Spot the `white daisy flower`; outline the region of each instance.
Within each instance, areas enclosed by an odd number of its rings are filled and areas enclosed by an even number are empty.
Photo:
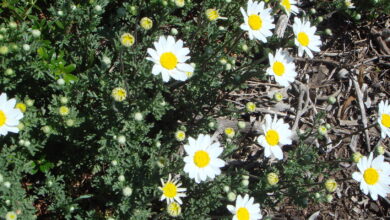
[[[181,183],[177,183],[180,181],[178,179],[174,180],[173,178],[172,180],[171,174],[169,174],[168,181],[166,182],[163,181],[163,179],[161,179],[162,187],[160,187],[158,188],[162,191],[162,195],[160,199],[161,201],[165,199],[166,199],[167,203],[169,204],[175,201],[179,203],[180,204],[182,204],[182,199],[181,201],[180,197],[184,197],[186,196],[185,191],[186,193],[186,188],[179,188],[181,185]]]
[[[355,172],[351,175],[356,181],[360,182],[360,188],[366,196],[369,192],[372,199],[377,201],[378,195],[382,197],[386,197],[388,192],[390,194],[390,164],[384,161],[384,155],[377,156],[374,160],[373,158],[373,154],[371,153],[368,158],[365,156],[356,164],[360,172]]]
[[[184,172],[188,173],[190,178],[195,179],[196,184],[202,181],[206,181],[207,177],[214,180],[215,176],[222,174],[220,168],[224,166],[225,162],[217,157],[221,155],[223,149],[218,142],[212,143],[211,138],[209,135],[200,134],[196,140],[191,137],[188,138],[189,144],[184,146],[185,151],[188,155],[184,159],[185,165]]]
[[[265,135],[261,135],[257,140],[260,145],[264,147],[264,153],[265,157],[269,157],[273,155],[279,160],[283,159],[283,153],[281,147],[284,145],[288,145],[292,143],[291,136],[292,136],[292,132],[290,129],[288,124],[284,123],[283,119],[278,120],[276,114],[273,120],[270,115],[265,115],[265,122],[262,126],[262,130],[263,130]]]
[[[265,43],[267,40],[266,38],[272,35],[271,29],[275,28],[275,25],[273,23],[274,20],[270,13],[272,12],[270,8],[264,9],[264,2],[253,2],[252,0],[248,0],[247,11],[242,8],[240,10],[244,18],[245,23],[241,24],[240,28],[245,31],[248,31],[249,38],[252,40],[255,38]]]
[[[297,1],[293,0],[280,0],[280,2],[279,2],[281,6],[282,6],[284,10],[287,14],[289,17],[292,14],[298,14],[299,11],[297,6],[294,4],[297,4]]]
[[[378,115],[379,113],[378,122],[379,123],[381,130],[381,136],[383,139],[387,137],[386,136],[390,137],[390,106],[387,99],[384,103],[383,99],[379,104],[379,108]]]
[[[295,17],[293,27],[293,31],[296,37],[295,40],[295,44],[298,48],[298,56],[302,57],[304,51],[307,53],[310,58],[313,58],[313,54],[311,51],[317,52],[321,51],[320,50],[321,41],[319,36],[315,35],[316,29],[316,27],[311,27],[309,21],[301,21],[299,18]]]
[[[295,65],[292,57],[290,57],[288,53],[284,51],[281,48],[276,51],[275,57],[274,55],[270,53],[268,54],[269,58],[270,66],[266,71],[267,75],[275,76],[274,77],[276,82],[285,87],[287,87],[294,81],[297,74],[295,70]]]
[[[7,96],[5,92],[0,95],[0,136],[3,135],[3,136],[7,135],[8,132],[18,133],[19,131],[18,125],[20,120],[23,118],[23,114],[19,109],[15,108],[16,100],[14,99],[7,100]]]
[[[239,195],[238,195],[235,206],[231,205],[227,205],[227,209],[234,215],[232,219],[235,220],[253,220],[262,219],[262,215],[261,213],[260,206],[258,203],[254,203],[254,198],[249,196],[247,193],[243,198]]]
[[[157,75],[161,73],[164,82],[168,82],[171,77],[177,80],[184,81],[188,78],[186,72],[194,72],[194,68],[189,64],[184,63],[191,57],[187,56],[190,52],[188,48],[183,47],[183,41],[181,40],[176,41],[172,36],[164,37],[166,36],[160,36],[159,41],[154,43],[155,49],[148,48],[147,51],[150,57],[145,58],[155,63],[152,70],[152,75]]]

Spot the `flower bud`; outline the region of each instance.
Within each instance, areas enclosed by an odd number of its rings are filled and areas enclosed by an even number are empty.
[[[67,121],[66,119],[66,124],[69,128],[70,127],[74,126],[74,122],[75,124],[74,120],[70,119],[68,119]]]
[[[319,134],[323,136],[326,136],[327,134],[327,128],[325,126],[321,125],[320,127],[319,125],[318,132]]]
[[[236,194],[233,192],[229,192],[227,196],[227,197],[230,202],[234,202],[236,199]]]
[[[111,163],[113,166],[117,166],[118,163],[117,160],[112,160]]]
[[[61,106],[58,110],[58,111],[61,116],[65,116],[69,115],[70,111],[70,109],[66,106]]]
[[[64,14],[62,10],[58,10],[60,11],[57,11],[57,15],[59,16],[63,16]]]
[[[51,127],[47,125],[43,126],[41,129],[45,134],[49,134],[51,131]]]
[[[170,202],[172,203],[169,203],[167,207],[167,211],[170,216],[175,217],[179,216],[181,213],[181,207],[178,203],[174,202]]]
[[[225,66],[225,70],[230,71],[232,69],[232,65],[229,63],[228,62]]]
[[[227,60],[224,58],[222,58],[218,61],[223,65],[227,64]]]
[[[185,0],[175,0],[175,4],[176,6],[182,8],[180,7],[184,7],[185,3]]]
[[[102,61],[105,65],[109,66],[111,63],[111,59],[109,57],[105,56],[102,57]]]
[[[101,12],[102,11],[102,7],[100,5],[96,5],[94,8],[95,11],[97,12]]]
[[[359,152],[354,152],[352,155],[352,159],[354,163],[359,163],[360,159],[364,156]]]
[[[318,199],[321,197],[321,194],[317,192],[314,194],[314,196],[317,200]]]
[[[334,35],[333,34],[331,29],[327,28],[326,27],[325,32],[326,34],[330,36]]]
[[[283,94],[279,92],[274,93],[274,96],[273,97],[275,101],[279,102],[283,100]]]
[[[176,131],[175,136],[176,140],[179,141],[184,141],[186,137],[185,132],[181,130],[177,130],[179,131]]]
[[[14,73],[15,73],[13,69],[9,68],[8,67],[5,71],[5,75],[10,76],[14,75]]]
[[[120,175],[118,178],[118,179],[120,182],[124,182],[125,180],[125,179],[124,175]]]
[[[361,14],[356,14],[354,18],[356,20],[360,20],[361,18]]]
[[[13,29],[17,28],[17,23],[13,21],[9,22],[9,26],[12,30]]]
[[[247,187],[249,184],[249,180],[245,179],[241,181],[241,185],[245,187]]]
[[[268,174],[267,175],[267,181],[269,185],[275,185],[279,182],[279,178],[277,174],[273,172],[272,172]]]
[[[320,24],[323,20],[323,17],[321,16],[320,15],[317,19],[317,20]]]
[[[30,49],[30,45],[26,44],[22,44],[24,45],[22,47],[24,51],[29,51]]]
[[[132,195],[132,188],[131,188],[127,186],[128,187],[123,188],[122,192],[124,196],[128,197]]]
[[[30,147],[31,143],[29,140],[26,140],[24,143],[25,148],[26,147]]]
[[[247,44],[244,44],[241,46],[243,51],[246,52],[250,49],[249,48]]]
[[[61,78],[57,80],[57,84],[61,86],[65,84],[65,80]]]
[[[1,46],[0,49],[0,53],[1,55],[5,55],[8,54],[9,50],[10,49],[6,46]]]
[[[134,114],[134,119],[137,121],[142,121],[143,120],[143,116],[142,113],[138,112]]]
[[[31,29],[31,32],[33,36],[33,37],[37,38],[41,36],[41,31],[37,29],[33,29],[32,31]]]
[[[176,28],[172,28],[171,30],[171,34],[175,36],[176,35],[178,34],[178,30]]]
[[[254,112],[256,110],[256,106],[253,102],[250,102],[246,103],[246,110],[249,112]]]
[[[216,125],[217,124],[213,121],[212,121],[208,123],[208,127],[211,129],[215,129]]]
[[[223,191],[226,193],[230,192],[230,187],[226,185],[223,187]]]
[[[329,203],[331,203],[333,199],[333,196],[331,194],[327,194],[329,195],[326,195],[326,201]]]
[[[376,147],[376,153],[379,155],[383,155],[384,154],[386,150],[384,146],[382,145],[380,145]]]
[[[11,187],[11,183],[8,181],[6,181],[3,183],[4,187],[9,188]]]
[[[237,124],[237,125],[239,128],[240,129],[245,129],[246,125],[247,124],[243,121],[239,121]]]
[[[324,184],[327,191],[331,193],[335,191],[337,189],[338,185],[336,181],[334,180],[336,179],[330,178],[332,179],[328,179],[325,183],[326,184]]]
[[[225,128],[224,132],[227,137],[229,138],[233,138],[235,136],[235,132],[233,128],[229,127],[227,128]]]
[[[143,17],[140,21],[140,25],[143,29],[148,30],[150,30],[153,26],[153,22],[150,18],[146,17]]]
[[[122,145],[126,143],[126,137],[123,135],[119,135],[117,138],[118,143]]]

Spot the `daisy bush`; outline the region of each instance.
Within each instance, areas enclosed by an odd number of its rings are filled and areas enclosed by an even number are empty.
[[[246,80],[254,78],[289,90],[300,85],[295,58],[311,60],[322,50],[321,32],[313,15],[304,11],[296,1],[213,0],[205,1],[184,0],[116,1],[100,0],[78,1],[24,1],[9,0],[1,2],[0,15],[0,66],[2,74],[0,80],[0,219],[11,219],[167,219],[175,217],[186,219],[260,219],[268,214],[264,211],[287,199],[304,208],[312,202],[325,202],[337,189],[338,180],[333,177],[338,168],[337,164],[320,160],[324,149],[313,147],[310,137],[325,142],[328,128],[323,123],[324,113],[318,112],[311,128],[302,130],[285,114],[260,113],[256,108],[262,104],[249,101],[239,109],[225,99],[230,92],[247,88]],[[348,178],[367,195],[376,200],[390,192],[389,165],[381,155],[377,157],[354,155],[357,171]],[[379,106],[377,121],[383,139],[389,138],[390,112],[389,101],[383,100]],[[242,120],[242,116],[255,117],[259,125],[252,131],[245,130],[251,124]],[[287,24],[281,34],[277,34],[277,20],[285,15]],[[225,126],[220,120],[242,121],[236,126]],[[283,102],[283,94],[279,93],[275,95],[275,102]],[[250,155],[249,146],[256,147],[257,153]],[[351,10],[353,5],[345,3],[343,10]]]

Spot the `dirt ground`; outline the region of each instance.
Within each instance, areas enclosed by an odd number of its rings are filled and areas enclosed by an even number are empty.
[[[291,89],[287,90],[272,83],[265,83],[255,79],[248,81],[249,88],[238,92],[231,93],[228,99],[238,108],[244,108],[247,101],[256,101],[256,103],[264,103],[256,109],[261,113],[267,113],[276,114],[284,117],[294,129],[299,128],[311,127],[315,113],[326,110],[326,120],[331,126],[324,160],[330,160],[350,158],[353,152],[359,152],[366,156],[379,145],[389,147],[389,139],[384,140],[380,138],[380,126],[375,126],[377,118],[378,105],[381,100],[390,99],[390,16],[383,15],[372,21],[364,21],[357,23],[341,17],[337,14],[332,14],[326,22],[321,23],[320,30],[327,28],[332,29],[333,35],[322,35],[321,38],[323,42],[321,51],[314,59],[296,58],[296,64],[299,71],[297,81]],[[356,165],[350,162],[338,164],[343,171],[337,173],[337,179],[350,179],[339,183],[339,187],[333,195],[334,199],[332,203],[311,203],[308,208],[303,209],[295,206],[288,200],[281,202],[278,208],[263,211],[268,215],[275,216],[275,219],[305,219],[318,215],[318,219],[390,219],[390,200],[382,198],[375,201],[362,193],[357,182],[351,179],[352,173],[357,170]],[[269,102],[276,91],[284,93],[284,104],[277,104]],[[330,106],[327,101],[329,96],[335,97],[337,102]],[[385,156],[387,161],[390,161],[390,154],[387,150]],[[322,143],[316,142],[317,147]],[[299,115],[297,120],[295,115]]]

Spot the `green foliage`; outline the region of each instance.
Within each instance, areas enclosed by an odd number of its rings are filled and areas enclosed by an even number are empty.
[[[229,92],[246,87],[245,80],[254,77],[265,79],[268,53],[289,44],[291,39],[270,38],[268,44],[247,40],[239,27],[243,20],[239,10],[247,1],[233,1],[228,4],[222,0],[198,1],[186,1],[185,7],[177,8],[172,1],[153,0],[113,1],[103,0],[75,1],[51,1],[3,0],[0,10],[0,33],[3,37],[0,44],[9,48],[9,53],[0,56],[1,91],[28,105],[22,121],[24,126],[19,133],[0,137],[1,144],[0,173],[12,187],[0,186],[0,205],[0,216],[4,216],[9,211],[16,211],[19,219],[34,219],[37,215],[51,219],[105,219],[111,217],[117,219],[148,219],[153,218],[168,219],[165,201],[160,201],[160,178],[166,179],[169,173],[180,174],[183,187],[187,188],[187,195],[182,206],[184,219],[208,219],[212,216],[231,218],[225,205],[230,204],[222,186],[229,186],[236,195],[250,194],[263,206],[273,206],[275,202],[269,195],[279,201],[287,196],[303,206],[307,205],[313,190],[323,190],[322,186],[317,184],[318,178],[330,166],[319,162],[318,149],[303,143],[303,138],[295,143],[288,152],[288,160],[269,165],[267,159],[245,158],[243,150],[246,136],[240,133],[232,140],[222,140],[224,147],[223,160],[244,159],[244,164],[239,166],[228,164],[216,179],[198,185],[183,172],[183,160],[182,145],[174,137],[174,132],[180,128],[186,127],[186,136],[196,137],[201,133],[212,134],[216,129],[208,125],[220,116],[238,118],[242,113],[226,102],[225,97]],[[160,75],[152,75],[152,63],[146,59],[147,51],[160,36],[170,34],[173,27],[179,31],[175,39],[182,39],[191,52],[191,62],[197,64],[193,77],[184,82],[171,81],[163,84]],[[206,19],[204,12],[207,8],[216,8],[229,19],[211,22]],[[125,88],[128,97],[122,102],[114,102],[110,92],[117,87]],[[128,49],[120,44],[120,35],[126,32],[133,34],[136,40],[134,45]],[[277,186],[269,186],[264,173],[277,172],[282,180]],[[153,21],[153,29],[143,30],[139,25],[141,17],[150,17]],[[58,110],[62,105],[70,108],[69,114],[61,115]],[[242,184],[242,175],[250,175],[249,187]],[[127,197],[123,194],[124,187],[130,187],[133,193]],[[281,13],[273,0],[269,3],[276,8],[273,14]],[[41,34],[34,36],[32,30],[39,30]],[[219,63],[222,58],[226,59],[228,65]],[[142,119],[136,118],[135,113],[142,113]],[[12,68],[13,72],[5,75],[7,68]],[[10,22],[15,22],[18,27],[12,28]],[[216,110],[217,104],[222,109]]]

